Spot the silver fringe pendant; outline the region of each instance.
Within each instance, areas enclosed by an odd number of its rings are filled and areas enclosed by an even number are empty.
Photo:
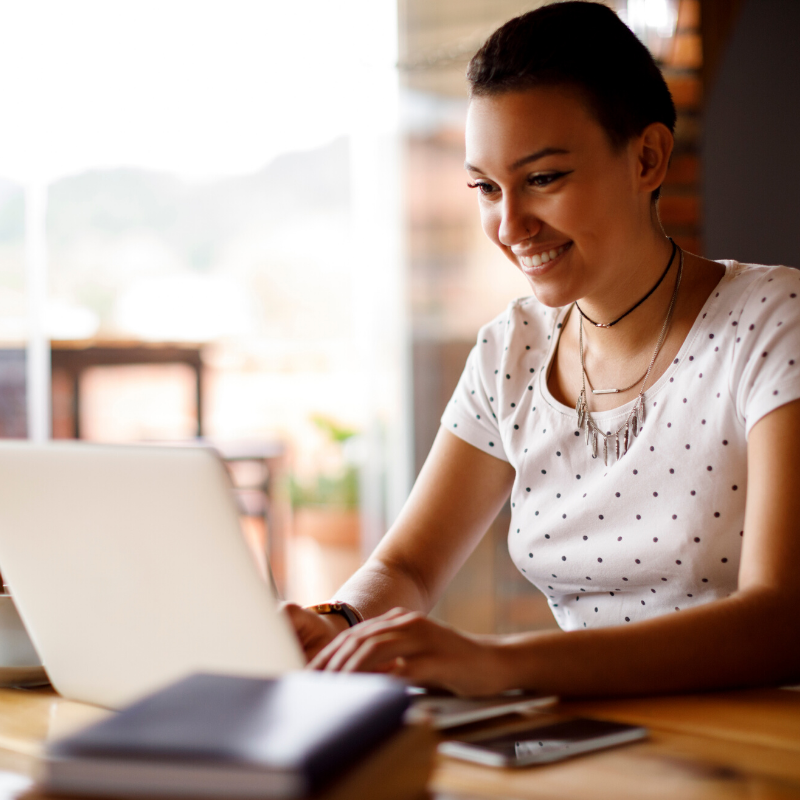
[[[579,429],[585,429],[585,442],[591,449],[592,458],[599,458],[601,446],[604,465],[608,465],[610,456],[617,461],[625,455],[633,441],[643,429],[644,417],[644,395],[640,393],[625,421],[615,432],[605,433],[599,429],[589,415],[580,399],[576,405],[577,421]]]
[[[680,250],[680,260],[675,285],[666,317],[662,326],[656,346],[648,368],[645,374],[640,392],[623,424],[615,432],[606,434],[596,426],[589,413],[586,395],[586,374],[583,349],[583,326],[581,317],[579,324],[580,359],[582,372],[582,388],[575,406],[578,430],[585,428],[585,437],[586,445],[591,447],[592,458],[597,458],[599,450],[598,436],[603,437],[603,461],[607,467],[609,459],[609,438],[614,438],[613,455],[617,461],[623,457],[643,428],[646,416],[644,395],[647,382],[663,343],[671,320],[681,280],[683,265],[683,251]]]
[[[585,395],[582,391],[578,398],[576,405],[576,409],[578,424],[578,429],[582,428],[584,421],[586,417],[586,400]]]

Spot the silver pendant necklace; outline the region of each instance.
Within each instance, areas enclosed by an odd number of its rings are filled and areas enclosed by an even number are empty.
[[[603,460],[607,467],[609,458],[609,444],[613,439],[613,453],[616,460],[620,459],[628,450],[631,443],[641,430],[645,420],[645,404],[644,395],[647,382],[665,338],[674,309],[683,270],[683,251],[680,247],[680,260],[675,285],[668,310],[657,341],[653,355],[644,376],[626,389],[600,390],[592,390],[595,394],[617,393],[632,388],[643,380],[642,387],[632,408],[622,425],[616,431],[607,434],[600,430],[590,416],[587,403],[586,388],[587,378],[584,359],[583,342],[583,316],[579,317],[579,345],[582,380],[582,387],[576,406],[578,428],[582,429],[585,422],[586,428],[585,440],[592,452],[592,458],[597,458],[599,454],[599,439],[602,438]]]
[[[584,368],[584,374],[590,389],[594,395],[601,395],[625,392],[639,384],[647,375],[647,370],[635,381],[626,387],[605,389],[594,389],[589,378],[589,377]]]

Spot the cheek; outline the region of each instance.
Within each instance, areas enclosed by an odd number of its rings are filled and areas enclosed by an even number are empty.
[[[492,206],[481,204],[480,209],[480,216],[482,229],[488,238],[495,244],[502,247],[499,240],[499,230],[501,219],[498,210]]]
[[[571,187],[566,191],[552,196],[549,200],[546,218],[548,222],[553,228],[566,232],[579,230],[583,224],[596,214],[598,210],[604,206],[605,199],[603,194],[596,196],[585,188]]]

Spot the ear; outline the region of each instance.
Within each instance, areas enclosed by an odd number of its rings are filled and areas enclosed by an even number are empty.
[[[664,180],[666,175],[674,143],[674,136],[663,123],[656,122],[647,126],[638,138],[638,173],[637,177],[640,191],[649,193],[660,187]]]

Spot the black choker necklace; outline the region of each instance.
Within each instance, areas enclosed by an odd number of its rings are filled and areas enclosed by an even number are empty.
[[[672,245],[672,253],[666,268],[654,286],[635,304],[625,312],[621,316],[609,323],[602,323],[596,322],[587,316],[582,310],[576,301],[575,304],[583,319],[598,328],[610,328],[615,325],[634,310],[653,294],[653,292],[657,289],[668,273],[673,262],[677,247],[674,241],[668,237]]]

